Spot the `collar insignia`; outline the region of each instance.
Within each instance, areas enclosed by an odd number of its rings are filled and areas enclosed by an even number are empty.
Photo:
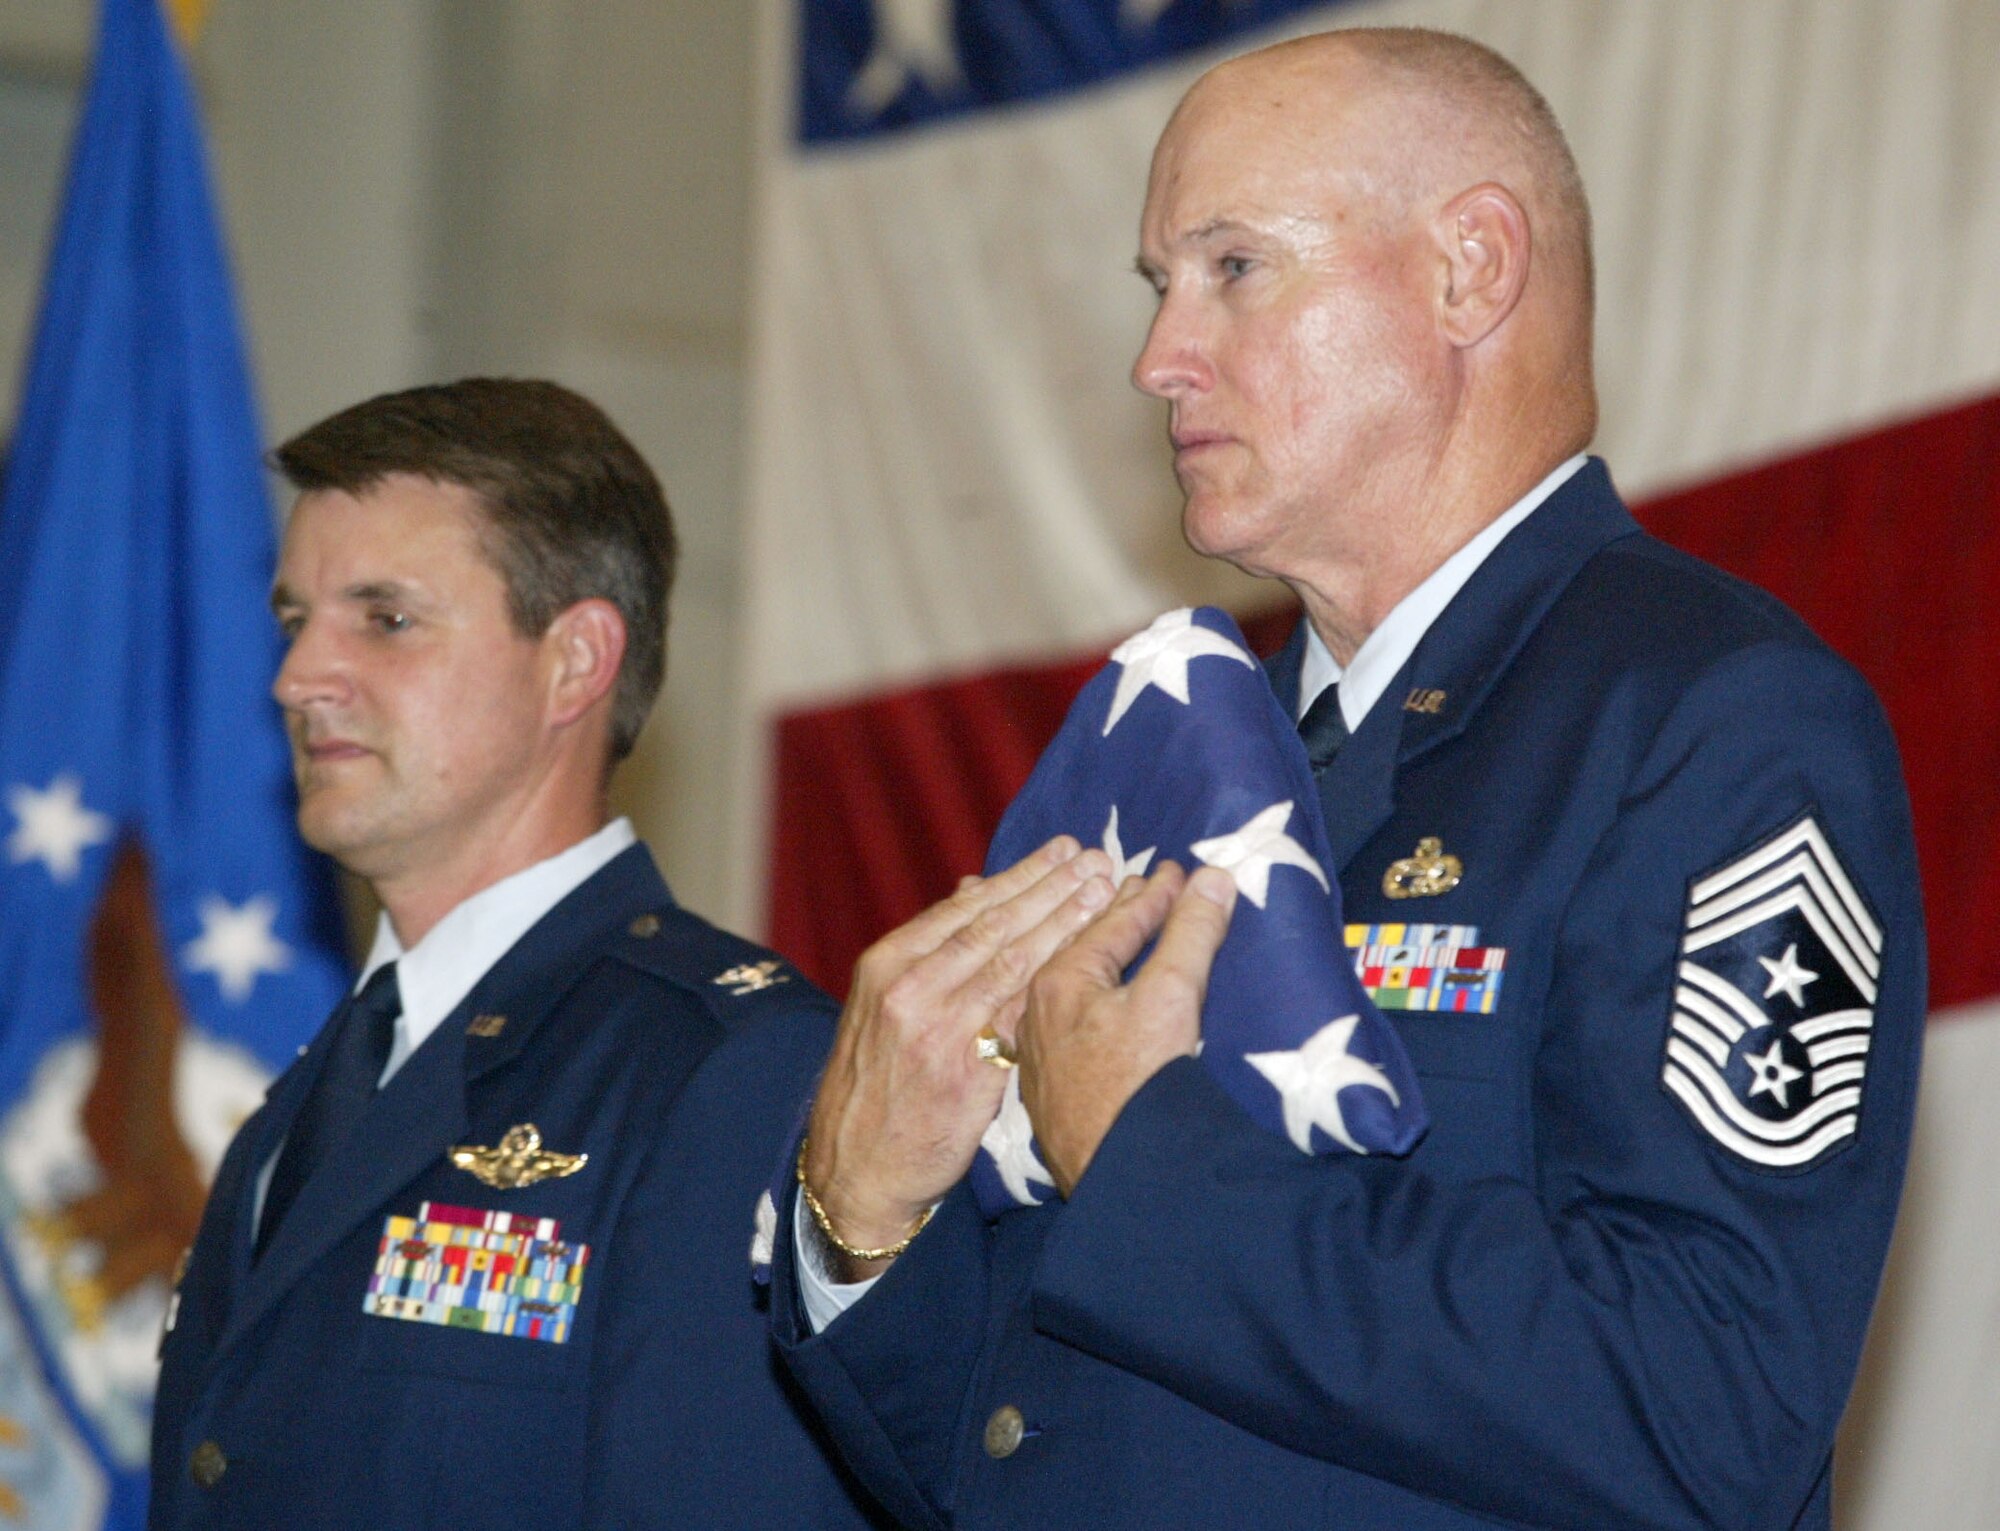
[[[467,1024],[467,1035],[476,1038],[491,1038],[499,1036],[504,1030],[508,1022],[508,1017],[503,1014],[486,1013],[477,1015]]]
[[[496,1147],[458,1146],[447,1151],[452,1165],[473,1175],[484,1184],[499,1189],[515,1189],[574,1174],[587,1163],[588,1154],[566,1154],[542,1149],[542,1137],[533,1123],[511,1126]]]
[[[1424,836],[1419,842],[1412,856],[1392,862],[1384,875],[1382,884],[1383,894],[1392,900],[1441,895],[1457,887],[1462,879],[1463,867],[1459,858],[1443,852],[1441,838]]]
[[[781,962],[773,958],[753,964],[744,964],[733,967],[716,976],[712,981],[715,985],[727,987],[732,995],[741,996],[760,991],[789,981],[789,976],[780,972]]]

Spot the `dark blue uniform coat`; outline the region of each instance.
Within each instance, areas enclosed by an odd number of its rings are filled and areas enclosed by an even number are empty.
[[[830,1038],[833,1004],[791,969],[773,964],[761,990],[716,978],[771,956],[677,908],[643,847],[632,847],[568,896],[510,950],[377,1095],[342,1161],[307,1184],[259,1262],[252,1266],[252,1203],[258,1172],[279,1146],[327,1048],[325,1032],[278,1081],[225,1155],[181,1289],[155,1404],[153,1528],[395,1528],[863,1525],[774,1361],[748,1264],[753,1208],[810,1092]],[[558,1219],[561,1239],[590,1248],[573,1331],[562,1344],[364,1314],[363,1301],[390,1214],[413,1215],[424,1202]],[[511,1125],[535,1124],[548,1150],[589,1156],[578,1173],[514,1189],[490,1188],[446,1159],[454,1145],[495,1145]]]
[[[1069,1203],[982,1223],[962,1187],[868,1296],[816,1338],[802,1324],[789,1252],[780,1248],[775,1320],[782,1347],[850,1461],[911,1526],[1330,1527],[1409,1531],[1478,1526],[1824,1528],[1830,1455],[1890,1235],[1910,1130],[1924,1003],[1924,958],[1911,826],[1891,735],[1867,686],[1775,601],[1641,534],[1595,461],[1510,534],[1455,598],[1321,781],[1349,921],[1465,924],[1508,954],[1493,1014],[1399,1013],[1435,1125],[1407,1161],[1305,1155],[1250,1122],[1191,1059],[1166,1066],[1128,1103]],[[1393,900],[1384,879],[1428,837],[1462,866],[1450,891]],[[1810,1132],[1773,1145],[1743,1133],[1740,1120],[1851,1128],[1793,1164]],[[1702,1070],[1686,1049],[1710,1051],[1727,1105],[1676,1089]],[[1281,698],[1295,698],[1303,632],[1271,668]],[[990,1433],[988,1419],[1011,1404],[1023,1428]],[[1793,853],[1811,820],[1827,850]]]

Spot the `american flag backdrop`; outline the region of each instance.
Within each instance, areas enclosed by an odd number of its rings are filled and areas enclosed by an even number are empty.
[[[1981,1182],[2000,1142],[2000,688],[2000,287],[1990,273],[2000,234],[2000,9],[1986,0],[1685,0],[1672,6],[1583,0],[765,0],[765,118],[755,259],[744,718],[754,874],[770,939],[836,989],[865,942],[977,869],[997,819],[1107,649],[1169,608],[1214,601],[1267,644],[1284,628],[1280,592],[1196,559],[1182,546],[1162,410],[1126,384],[1153,302],[1131,265],[1150,148],[1178,95],[1216,57],[1292,32],[1346,24],[1421,24],[1467,32],[1513,58],[1549,97],[1575,145],[1597,217],[1599,452],[1651,530],[1775,591],[1872,679],[1898,729],[1914,802],[1931,928],[1934,1022],[1906,1215],[1842,1449],[1840,1524],[1865,1529],[2000,1525],[2000,1230]]]

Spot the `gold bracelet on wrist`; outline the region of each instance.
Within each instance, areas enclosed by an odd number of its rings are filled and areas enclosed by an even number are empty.
[[[926,1208],[918,1217],[908,1233],[899,1242],[877,1248],[860,1248],[847,1243],[835,1230],[829,1216],[808,1182],[805,1169],[808,1141],[802,1137],[796,1167],[796,1173],[801,1195],[821,1234],[833,1248],[850,1260],[863,1263],[895,1259],[903,1253],[931,1220],[935,1207]]]

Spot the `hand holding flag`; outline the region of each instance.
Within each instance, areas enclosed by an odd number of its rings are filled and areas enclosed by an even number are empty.
[[[994,1121],[1009,1081],[978,1058],[975,1038],[988,1028],[1009,1041],[1026,1002],[1026,985],[1055,951],[1113,897],[1104,856],[1059,836],[991,878],[968,879],[955,894],[883,938],[862,955],[810,1119],[801,1172],[842,1241],[863,1250],[895,1246],[966,1173],[986,1128]],[[860,1280],[887,1262],[849,1259],[841,1279]]]
[[[1212,963],[1227,934],[1238,889],[1228,873],[1205,867],[1188,878],[1170,861],[1148,879],[1128,880],[1111,906],[1048,963],[1031,986],[1028,1008],[1019,1030],[1020,1095],[1055,1188],[1067,1198],[1130,1097],[1167,1061],[1200,1053],[1202,1007]],[[1122,976],[1156,935],[1158,945],[1128,983]]]
[[[1121,870],[1161,857],[1202,868],[1201,885],[1225,872],[1242,898],[1208,965],[1196,935],[1176,942],[1159,974],[1146,962],[1124,988],[1090,968],[1120,954],[1129,965],[1165,916],[1179,873],[1138,885],[1037,982],[1023,1039],[1030,1077],[1004,1095],[972,1171],[975,1192],[989,1216],[1068,1193],[1127,1100],[1176,1051],[1193,1051],[1184,1008],[1199,995],[1202,1063],[1252,1118],[1305,1151],[1408,1152],[1428,1125],[1413,1070],[1391,1025],[1361,988],[1345,946],[1342,915],[1315,786],[1301,741],[1227,614],[1207,607],[1170,612],[1120,646],[1084,690],[993,837],[987,866],[1006,867],[1053,834],[1096,840]],[[1124,1049],[1121,1065],[1108,1063],[1105,1048]]]

